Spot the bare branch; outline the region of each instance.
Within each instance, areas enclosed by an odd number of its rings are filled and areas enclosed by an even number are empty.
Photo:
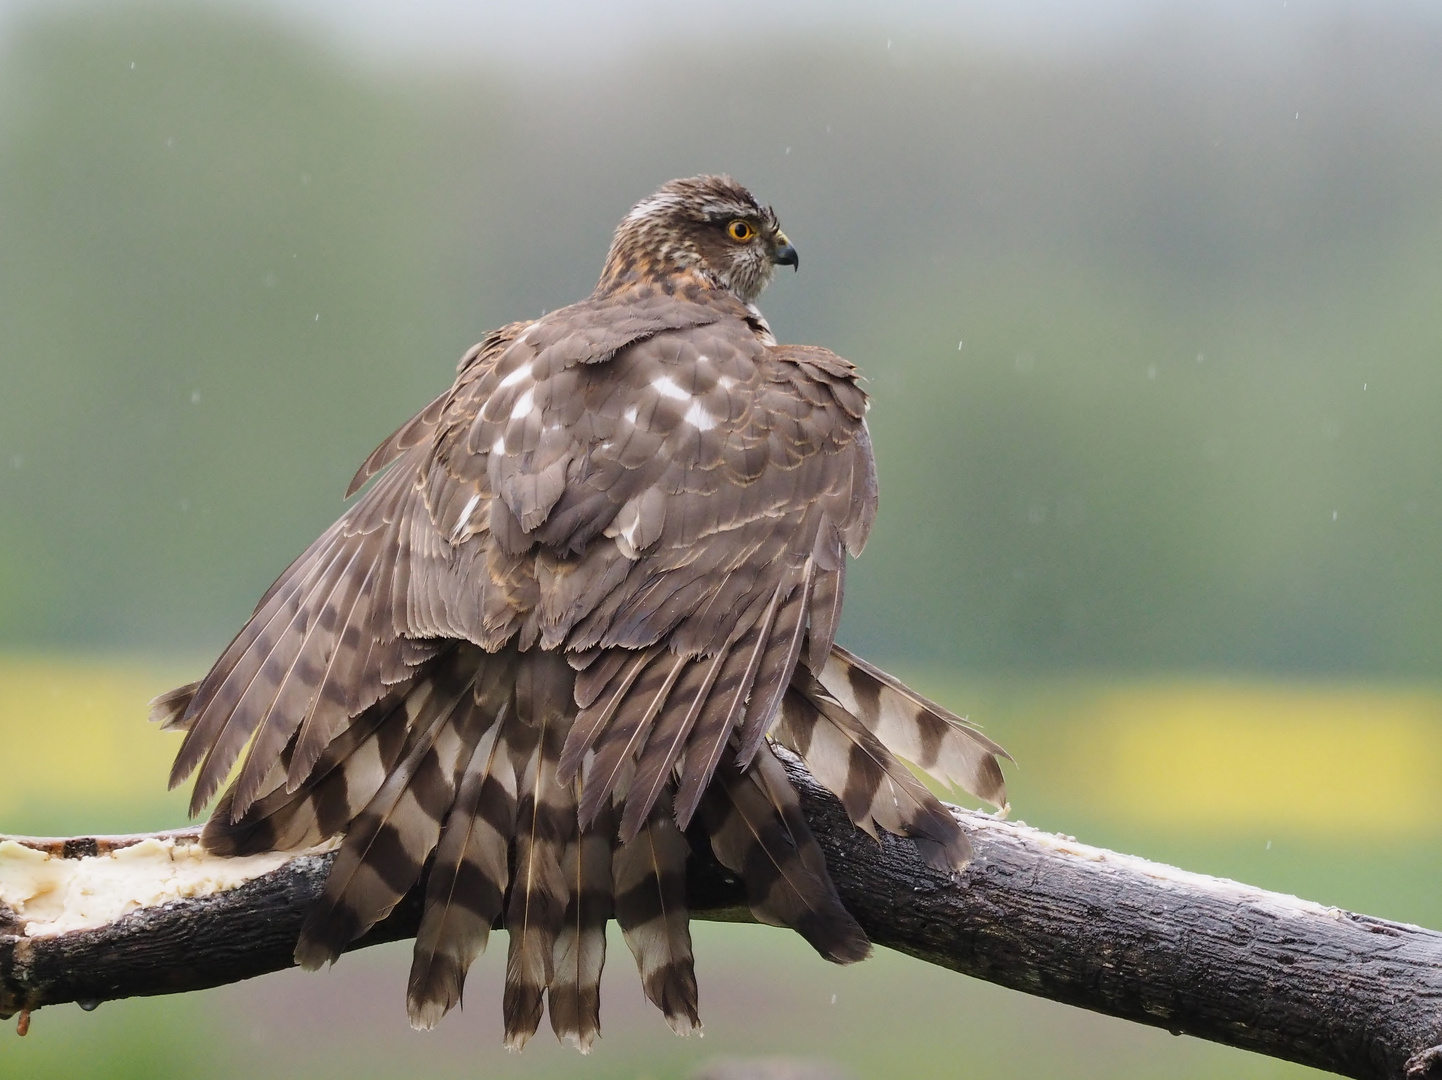
[[[1067,838],[957,810],[975,845],[976,859],[957,880],[926,867],[909,842],[887,838],[879,845],[850,826],[837,802],[790,756],[786,762],[845,902],[875,942],[963,973],[1072,1005],[1369,1080],[1442,1078],[1442,933],[1376,919],[1082,845]],[[98,906],[88,913],[57,898],[0,912],[0,1017],[51,1004],[170,993],[219,985],[287,967],[305,910],[320,892],[331,855],[322,851],[241,867],[197,853],[194,830],[146,838],[23,841],[0,847],[0,898],[14,895],[25,872],[40,873],[49,861],[102,864],[136,896],[181,896],[117,916]],[[688,886],[697,918],[748,919],[741,890],[718,865],[698,856]],[[419,895],[415,892],[356,947],[411,936],[419,919]]]

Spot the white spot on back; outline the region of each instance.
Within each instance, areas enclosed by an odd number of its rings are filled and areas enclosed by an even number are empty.
[[[528,388],[516,401],[509,417],[513,420],[520,419],[534,410],[534,388]]]
[[[518,367],[499,382],[499,388],[508,388],[532,376],[533,365],[530,361]]]
[[[721,375],[718,380],[718,384],[724,389],[728,389],[735,385],[736,380],[732,377],[728,375]]]
[[[638,412],[637,406],[633,405],[627,407],[623,415],[625,420],[630,423],[634,424],[637,420]]]
[[[651,385],[658,393],[676,400],[688,400],[691,396],[688,392],[679,387],[668,375],[662,375],[651,381]]]
[[[499,455],[504,455],[507,453],[504,433],[498,437],[493,445],[492,452]]]
[[[685,415],[684,420],[701,431],[709,430],[715,427],[719,419],[713,415],[697,400],[693,400]]]
[[[469,522],[470,517],[481,497],[479,493],[473,493],[466,503],[451,534],[451,540],[457,540]]]

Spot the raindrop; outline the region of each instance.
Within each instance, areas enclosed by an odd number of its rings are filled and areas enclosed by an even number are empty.
[[[1149,365],[1147,369],[1147,378],[1150,380],[1154,380],[1157,376],[1157,370],[1156,365]]]
[[[201,394],[199,390],[193,390],[190,396],[191,405],[198,405],[201,400]]]
[[[959,352],[962,350],[964,342],[959,339],[957,348]]]
[[[1299,120],[1300,118],[1300,112],[1296,112],[1294,116],[1294,120]]]
[[[791,153],[791,148],[792,147],[788,146],[785,149],[785,154],[788,155]]]
[[[1364,382],[1363,389],[1365,392],[1368,388],[1368,384]]]
[[[320,317],[319,313],[316,313],[314,317],[314,321],[318,323]]]
[[[172,136],[166,138],[165,144],[166,148],[173,148],[174,144],[174,137]]]
[[[1338,521],[1338,511],[1333,509],[1332,514],[1332,521]]]
[[[1270,839],[1266,841],[1265,850],[1271,850],[1272,845],[1272,841]]]
[[[19,470],[23,467],[24,458],[22,454],[17,453],[11,456],[10,463],[13,470]]]
[[[83,1011],[92,1012],[97,1009],[100,1003],[99,999],[79,999],[76,1003]]]
[[[886,47],[889,51],[892,47],[892,39],[888,38],[886,43]]]
[[[1204,353],[1199,352],[1196,357],[1196,362],[1199,364],[1204,362]]]
[[[837,1004],[838,997],[836,993],[832,993],[830,997],[830,1004],[833,1005]]]
[[[133,70],[136,68],[136,64],[134,61],[130,62],[130,69]]]

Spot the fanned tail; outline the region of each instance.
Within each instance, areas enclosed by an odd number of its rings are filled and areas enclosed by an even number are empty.
[[[684,658],[663,649],[602,651],[574,664],[556,652],[416,644],[411,675],[358,712],[300,769],[304,729],[295,729],[263,773],[252,770],[243,793],[252,801],[235,816],[238,782],[224,795],[202,835],[208,848],[224,855],[303,847],[344,834],[322,896],[303,926],[295,957],[306,968],[335,960],[350,943],[391,912],[433,853],[406,1001],[413,1026],[429,1029],[461,1001],[467,972],[502,915],[509,934],[503,1010],[506,1046],[519,1050],[534,1034],[547,1007],[555,1034],[587,1052],[599,1035],[599,990],[608,921],[614,915],[637,962],[644,991],[677,1033],[701,1029],[685,890],[690,844],[678,820],[684,799],[697,799],[697,835],[707,834],[717,859],[742,879],[755,917],[799,931],[826,959],[848,964],[870,953],[868,938],[842,904],[789,780],[765,735],[798,751],[860,829],[908,835],[939,869],[964,866],[970,850],[958,822],[894,754],[995,803],[1005,802],[1001,748],[970,726],[843,649],[833,647],[819,676],[802,663],[804,601],[813,586],[810,571],[787,594],[779,588],[748,629],[708,656]],[[188,685],[157,699],[151,709],[162,725],[183,724],[198,688]],[[789,664],[775,725],[763,719]]]
[[[700,1029],[698,995],[689,930],[689,916],[685,901],[686,865],[691,846],[673,822],[670,791],[657,798],[649,816],[633,838],[617,847],[613,859],[616,919],[634,956],[647,998],[661,1010],[672,1029],[683,1036]]]

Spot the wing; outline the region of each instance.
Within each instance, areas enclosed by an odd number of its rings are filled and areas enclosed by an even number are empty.
[[[593,764],[580,809],[585,826],[614,792],[628,792],[620,835],[633,838],[674,773],[682,778],[675,806],[678,824],[686,826],[729,739],[739,737],[739,765],[746,766],[768,728],[809,636],[809,661],[818,669],[831,648],[839,615],[846,551],[859,552],[875,513],[876,479],[864,418],[866,400],[850,364],[822,348],[767,345],[738,303],[717,297],[708,320],[656,331],[612,351],[597,327],[537,324],[521,335],[465,395],[456,394],[438,428],[425,483],[432,535],[439,543],[411,581],[420,583],[419,632],[467,638],[493,650],[514,639],[523,648],[565,649],[576,668],[579,715],[563,750],[557,778],[571,781],[586,760]]]
[[[620,299],[587,301],[532,323],[515,323],[493,334],[464,357],[454,386],[380,445],[357,473],[352,490],[389,464],[391,468],[283,573],[261,599],[252,617],[198,686],[154,702],[154,716],[187,732],[171,774],[172,787],[198,771],[190,809],[195,813],[214,795],[246,746],[250,745],[228,808],[234,822],[271,787],[277,767],[287,792],[299,789],[332,739],[388,692],[404,690],[445,638],[471,639],[494,652],[517,634],[537,598],[537,559],[524,551],[500,548],[487,536],[438,530],[448,497],[465,494],[470,477],[486,472],[486,452],[463,460],[455,443],[458,420],[478,415],[499,381],[495,370],[532,356],[558,370],[605,361],[630,343],[672,328],[696,326],[734,312],[655,289],[635,290]],[[471,508],[492,502],[488,493],[476,496]]]

